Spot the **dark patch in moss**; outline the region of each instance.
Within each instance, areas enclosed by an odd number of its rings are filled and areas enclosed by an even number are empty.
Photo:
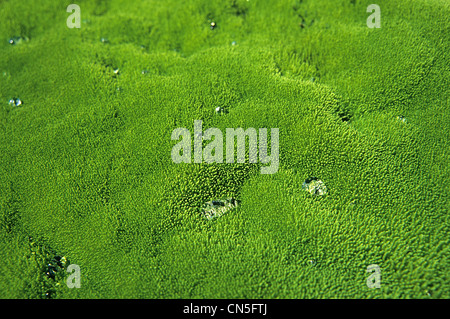
[[[231,0],[231,3],[229,7],[229,11],[233,14],[237,16],[245,17],[248,11],[248,6],[247,8],[246,4],[241,1],[233,0]]]
[[[94,9],[92,13],[96,16],[100,16],[104,15],[108,12],[109,8],[109,4],[107,0],[96,0]]]
[[[113,105],[102,115],[101,122],[100,132],[103,133],[108,133],[108,134],[116,132],[120,130],[123,126],[125,122],[122,113],[120,113],[117,107]]]
[[[18,225],[20,220],[20,216],[19,207],[20,201],[18,193],[16,192],[12,183],[12,181],[9,186],[9,198],[7,199],[3,209],[2,209],[0,217],[0,227],[5,230],[10,235]]]
[[[350,113],[349,102],[347,101],[343,101],[345,102],[338,102],[338,106],[335,111],[335,112],[340,119],[344,122],[347,122],[351,120],[352,116],[351,111]]]
[[[282,263],[286,265],[299,265],[304,259],[307,254],[311,251],[311,247],[315,246],[315,242],[310,238],[298,238],[294,241],[290,243],[287,243],[287,247],[285,255],[282,258]]]
[[[100,186],[98,190],[98,194],[102,203],[106,205],[109,203],[111,195],[110,185],[111,183],[111,179],[110,175],[112,167],[112,159],[110,158],[107,171],[102,184]]]
[[[45,244],[43,240],[32,238],[34,237],[29,237],[29,247],[30,253],[29,258],[36,264],[36,268],[39,273],[37,277],[39,281],[36,285],[29,287],[32,291],[31,297],[39,299],[55,299],[58,295],[58,290],[62,288],[68,275],[66,271],[67,267],[70,263],[68,259],[64,256],[55,252],[52,248]]]

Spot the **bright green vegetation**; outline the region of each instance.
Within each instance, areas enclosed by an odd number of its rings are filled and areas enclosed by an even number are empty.
[[[445,0],[377,0],[381,10],[381,30],[366,27],[368,1],[355,0],[191,1],[75,1],[81,8],[81,29],[69,29],[66,25],[68,1],[9,1],[0,1],[0,298],[43,298],[50,289],[52,298],[450,298],[449,257],[449,53],[449,2]],[[203,119],[203,128],[280,128],[280,169],[275,175],[261,175],[257,164],[173,164],[171,158],[171,131],[180,126],[191,130],[195,119]],[[81,289],[68,289],[61,273],[53,279],[44,276],[46,265],[56,254],[81,267]],[[237,197],[240,206],[219,218],[208,220],[199,212],[205,201]],[[301,188],[304,181],[314,175],[327,186],[327,195],[315,197]],[[381,269],[381,289],[369,289],[366,284],[368,265],[377,263]],[[10,46],[8,39],[17,35],[30,40]],[[7,104],[15,96],[24,102],[19,108]],[[215,114],[216,106],[227,110],[227,114]]]

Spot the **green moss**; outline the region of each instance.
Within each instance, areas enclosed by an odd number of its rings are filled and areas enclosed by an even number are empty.
[[[80,1],[82,24],[80,30],[66,27],[68,2],[42,1],[3,1],[0,5],[0,151],[0,298],[43,298],[50,289],[54,298],[449,298],[448,185],[449,130],[448,91],[449,68],[448,1],[380,1],[382,29],[369,29],[366,25],[368,1],[188,1]],[[181,126],[193,131],[193,122],[201,118],[204,128],[280,128],[280,170],[274,175],[260,175],[260,164],[173,164],[171,132]],[[64,255],[81,269],[81,289],[65,287],[65,277],[45,278],[45,265],[57,254]],[[199,211],[206,201],[231,197],[239,200],[239,206],[215,220],[206,220]],[[326,196],[313,196],[301,188],[304,181],[314,175],[328,187]],[[369,289],[366,283],[370,263],[381,266],[381,289]],[[7,102],[12,98],[20,98],[24,104],[15,108]],[[13,37],[29,38],[13,46],[7,42]],[[227,111],[216,115],[216,107]]]

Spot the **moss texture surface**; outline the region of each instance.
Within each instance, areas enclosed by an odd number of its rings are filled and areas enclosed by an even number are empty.
[[[81,29],[66,27],[68,1],[9,1],[0,2],[0,298],[450,298],[449,257],[449,101],[450,3],[444,0],[376,0],[381,9],[381,29],[369,29],[366,24],[368,1],[354,0],[146,1],[76,1],[81,9]],[[275,175],[260,175],[259,164],[173,164],[170,154],[175,143],[170,135],[177,126],[192,129],[194,120],[202,119],[204,128],[280,128],[280,169]],[[45,275],[46,266],[58,254],[81,268],[81,289],[66,288],[64,270],[53,279]],[[198,210],[208,200],[235,197],[241,202],[235,210],[209,222]],[[314,175],[327,186],[327,195],[315,197],[301,188],[304,181]],[[366,266],[377,263],[381,270],[381,289],[368,289]],[[7,41],[14,36],[29,39],[11,46]],[[7,102],[17,97],[24,103],[16,108]],[[228,112],[216,115],[216,106]]]

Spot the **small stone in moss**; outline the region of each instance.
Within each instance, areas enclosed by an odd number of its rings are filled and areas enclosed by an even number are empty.
[[[238,202],[236,199],[232,198],[228,198],[224,200],[218,199],[220,200],[214,200],[206,202],[202,208],[202,214],[209,220],[220,217],[221,216],[238,206]]]
[[[304,181],[302,188],[303,189],[309,192],[310,194],[315,195],[325,195],[327,192],[327,188],[325,184],[320,180],[319,180],[315,177],[311,177]]]
[[[9,105],[19,107],[17,106],[21,106],[23,103],[21,99],[17,98],[14,98],[9,100]]]
[[[400,122],[406,123],[407,121],[405,117],[401,115],[399,115],[398,117],[397,115],[397,120],[402,121]]]
[[[26,37],[15,36],[15,37],[10,38],[8,41],[9,44],[13,45],[22,44],[23,42],[27,42],[30,40]]]

